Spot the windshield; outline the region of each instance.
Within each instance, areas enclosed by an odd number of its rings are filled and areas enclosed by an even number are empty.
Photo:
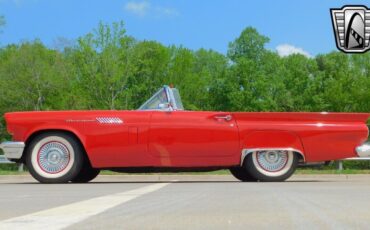
[[[184,109],[181,98],[179,92],[176,88],[173,88],[172,91],[176,105],[178,110],[184,110]]]
[[[168,103],[168,99],[167,94],[165,88],[162,88],[162,89],[158,91],[147,101],[141,106],[140,105],[139,110],[153,110],[160,109],[159,106],[159,105],[164,103]]]
[[[159,90],[148,100],[142,105],[139,108],[139,110],[184,110],[180,95],[177,89],[168,87],[169,86],[165,86]]]

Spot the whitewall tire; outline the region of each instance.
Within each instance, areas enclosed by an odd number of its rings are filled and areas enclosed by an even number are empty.
[[[255,178],[260,181],[273,182],[283,181],[290,177],[294,172],[297,166],[298,162],[298,156],[293,151],[281,150],[258,150],[260,151],[255,151],[247,155],[245,161],[245,169]]]
[[[84,152],[79,142],[73,137],[68,134],[60,132],[46,132],[48,133],[43,133],[34,138],[27,147],[26,158],[26,164],[32,176],[37,180],[43,183],[65,183],[70,181],[78,175],[82,168],[84,156],[83,157]]]

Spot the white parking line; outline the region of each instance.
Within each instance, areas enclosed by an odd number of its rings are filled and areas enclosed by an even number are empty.
[[[62,229],[105,211],[109,209],[144,195],[160,189],[171,183],[159,183],[157,184],[151,185],[136,189],[120,193],[94,198],[87,200],[53,208],[5,220],[0,222],[0,229],[25,229],[29,230],[38,229],[36,230],[44,229],[53,230]]]

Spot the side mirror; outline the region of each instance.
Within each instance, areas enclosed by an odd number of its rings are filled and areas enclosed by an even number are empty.
[[[158,106],[159,109],[162,110],[169,110],[171,107],[169,103],[160,103]]]

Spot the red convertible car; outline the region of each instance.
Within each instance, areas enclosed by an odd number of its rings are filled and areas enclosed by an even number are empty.
[[[5,142],[0,145],[6,157],[12,161],[25,163],[33,177],[43,183],[87,182],[95,178],[101,169],[107,169],[124,172],[198,171],[203,170],[229,169],[236,178],[242,181],[283,181],[292,175],[298,164],[327,161],[355,157],[370,157],[370,143],[366,143],[369,132],[366,123],[370,113],[316,113],[240,112],[218,112],[188,111],[184,110],[178,91],[165,85],[137,110],[131,111],[58,111],[5,113],[8,132],[13,136],[13,141]]]

